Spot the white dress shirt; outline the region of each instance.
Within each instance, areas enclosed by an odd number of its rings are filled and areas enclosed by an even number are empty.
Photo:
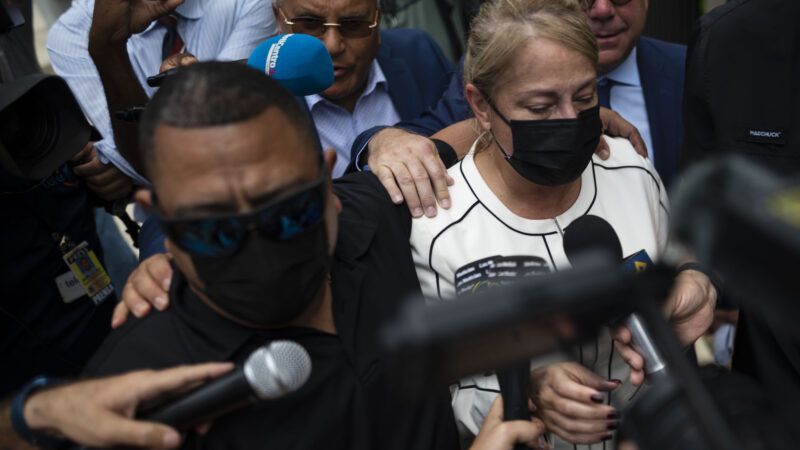
[[[53,68],[57,74],[66,80],[88,118],[102,135],[103,139],[95,144],[103,163],[111,162],[138,184],[147,185],[147,180],[137,173],[116,148],[104,90],[96,68],[88,52],[88,35],[92,20],[94,0],[74,0],[69,10],[60,17],[48,34],[47,47]],[[212,60],[239,60],[247,58],[255,47],[277,31],[269,0],[187,0],[176,10],[178,32],[185,43],[185,51],[194,55],[201,61]],[[162,60],[162,44],[167,29],[153,21],[148,28],[128,40],[127,47],[133,69],[146,94],[151,97],[156,90],[146,85],[146,78],[158,73]]]
[[[400,122],[400,116],[390,97],[388,89],[388,83],[378,61],[374,60],[372,64],[365,89],[358,100],[352,113],[326,99],[319,95],[312,95],[304,97],[311,112],[323,149],[335,149],[337,153],[337,160],[333,172],[333,177],[339,177],[344,173],[350,161],[352,145],[358,135],[369,128],[382,125],[389,126]]]
[[[618,113],[637,128],[642,136],[647,146],[648,156],[651,162],[655,163],[652,140],[648,115],[638,67],[637,62],[637,48],[635,47],[622,64],[601,78],[607,78],[613,80],[615,84],[611,88],[609,97],[611,109]]]

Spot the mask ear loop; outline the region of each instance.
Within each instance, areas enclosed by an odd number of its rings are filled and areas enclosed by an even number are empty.
[[[511,127],[511,123],[496,107],[493,101],[487,98],[487,102],[491,108],[505,124]],[[511,157],[508,153],[499,142],[491,129],[487,131],[489,133],[506,160],[510,161]]]

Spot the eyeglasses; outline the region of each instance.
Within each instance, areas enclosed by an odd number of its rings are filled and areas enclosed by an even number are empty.
[[[317,37],[322,37],[326,32],[329,27],[336,27],[343,38],[362,38],[370,36],[378,24],[378,11],[375,12],[375,16],[373,21],[358,19],[347,19],[341,20],[337,23],[326,23],[324,19],[312,17],[306,17],[302,16],[293,18],[289,20],[283,11],[279,7],[279,10],[283,16],[285,24],[289,25],[294,33],[305,34],[311,35]]]
[[[215,257],[232,255],[239,251],[246,240],[250,232],[254,230],[275,241],[286,241],[296,237],[313,228],[322,222],[325,204],[326,186],[325,170],[322,170],[319,178],[313,182],[305,184],[290,194],[274,199],[254,212],[245,214],[194,219],[166,219],[157,215],[157,220],[168,237],[185,251],[197,255]],[[153,199],[154,206],[157,201],[155,193]]]
[[[583,8],[586,10],[591,10],[595,4],[596,0],[582,0]],[[631,2],[633,0],[610,0],[613,6],[622,6],[627,4]]]

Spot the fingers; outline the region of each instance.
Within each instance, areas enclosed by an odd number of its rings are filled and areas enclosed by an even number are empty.
[[[612,420],[619,415],[613,406],[604,404],[605,399],[602,395],[594,398],[600,398],[600,402],[594,401],[590,404],[565,398],[558,398],[552,401],[552,407],[548,410],[557,412],[562,415],[573,419],[593,421],[605,421]]]
[[[116,306],[113,312],[112,316],[111,325],[112,329],[119,328],[125,322],[130,311],[127,307],[125,301],[120,301]]]
[[[92,159],[92,155],[94,150],[93,142],[90,142],[85,145],[83,149],[74,156],[70,161],[78,165],[85,163]]]
[[[103,420],[97,421],[93,427],[97,436],[90,444],[95,447],[109,448],[119,446],[159,449],[170,449],[178,447],[182,441],[178,432],[172,428],[165,425],[149,422],[141,422],[115,415],[110,415]]]
[[[421,199],[419,197],[413,177],[404,163],[396,163],[391,169],[398,183],[408,208],[411,213],[412,217],[416,218],[421,217],[424,213],[422,207]]]
[[[138,402],[155,399],[163,395],[182,388],[188,385],[202,383],[220,376],[230,371],[233,367],[233,363],[209,363],[197,365],[184,366],[158,371],[143,371],[127,375],[130,379],[126,380],[128,388],[132,390]]]
[[[630,123],[617,113],[606,108],[600,107],[600,114],[605,132],[612,136],[623,137],[629,140],[639,154],[646,158],[648,154],[646,146],[643,139],[637,129]]]
[[[610,149],[607,142],[603,136],[601,136],[597,148],[595,152],[603,161],[607,160],[610,156]]]
[[[162,73],[172,69],[189,66],[200,61],[193,55],[189,53],[178,53],[180,54],[173,55],[164,60],[160,66],[159,73]]]
[[[434,193],[439,205],[448,210],[451,205],[448,186],[453,182],[452,178],[447,174],[447,170],[438,155],[432,155],[422,160],[433,187]],[[436,208],[433,204],[432,215],[428,216],[433,218],[436,214]]]
[[[615,349],[620,356],[631,368],[631,382],[636,386],[640,385],[644,380],[644,370],[645,366],[643,357],[630,345],[622,344],[617,344]]]
[[[536,448],[542,448],[539,444],[539,440],[545,432],[545,424],[538,420],[527,421],[521,420],[503,422],[498,425],[498,431],[501,435],[505,436],[504,440],[511,443],[523,443],[529,447]]]
[[[110,166],[102,163],[99,158],[96,157],[96,153],[93,153],[91,160],[83,164],[75,166],[73,169],[74,173],[79,176],[84,178],[99,175],[107,171],[111,168]]]
[[[607,431],[602,433],[594,433],[590,434],[576,433],[566,430],[555,423],[551,422],[547,422],[547,427],[549,430],[568,442],[575,444],[587,445],[594,444],[607,440],[610,440],[612,437],[611,433]]]
[[[403,194],[400,189],[400,188],[396,182],[395,177],[391,170],[387,166],[382,166],[373,171],[387,191],[394,203],[400,205],[403,201]]]
[[[167,254],[157,254],[142,262],[131,275],[123,291],[122,300],[128,310],[133,312],[134,316],[141,318],[149,312],[151,305],[162,311],[168,306],[168,293],[171,281],[172,271]]]
[[[425,166],[418,160],[411,160],[406,163],[407,167],[412,176],[415,188],[425,215],[428,217],[436,217],[437,199],[434,193],[431,180]]]

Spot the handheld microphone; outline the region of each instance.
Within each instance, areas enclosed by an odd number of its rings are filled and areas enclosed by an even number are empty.
[[[272,37],[256,47],[247,61],[247,65],[264,72],[296,96],[303,96],[321,93],[334,83],[334,71],[331,57],[324,45],[319,39],[305,34],[285,34]]]
[[[254,351],[242,366],[230,373],[172,401],[148,411],[136,415],[138,419],[166,424],[180,430],[186,430],[205,423],[261,400],[274,400],[294,392],[304,385],[311,373],[311,360],[305,349],[297,343],[289,341],[275,341]]]
[[[258,45],[253,51],[248,59],[234,62],[245,63],[251,67],[263,72],[275,80],[295,96],[303,96],[321,93],[334,83],[334,71],[331,57],[324,45],[320,40],[311,36],[302,34],[285,34],[275,36]],[[147,84],[152,87],[160,87],[163,82],[184,68],[178,67],[147,78]]]
[[[550,267],[544,259],[539,257],[527,256],[494,256],[475,261],[458,269],[455,274],[455,284],[457,296],[461,297],[474,295],[493,288],[517,282],[525,278],[551,273]],[[530,413],[528,405],[530,378],[530,362],[526,360],[521,362],[496,370],[497,377],[503,402],[503,421],[524,420],[530,420]],[[523,450],[528,447],[523,444],[516,444],[513,450]]]
[[[641,272],[654,264],[644,249],[627,258],[622,259],[622,246],[616,233],[610,224],[605,220],[597,216],[586,215],[577,219],[566,228],[563,240],[565,253],[573,266],[580,263],[580,254],[592,250],[605,252],[612,255],[615,260],[621,260],[626,271]],[[648,378],[653,379],[658,378],[665,374],[666,365],[651,339],[639,316],[633,313],[624,322],[631,332],[633,347],[643,356],[645,363],[645,372]]]

